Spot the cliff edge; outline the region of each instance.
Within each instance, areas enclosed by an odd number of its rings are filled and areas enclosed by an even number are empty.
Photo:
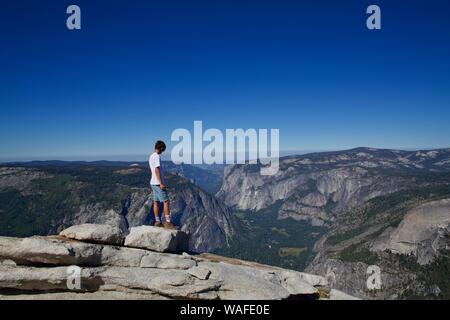
[[[355,299],[353,297],[329,287],[326,279],[320,276],[209,254],[187,254],[188,233],[149,226],[133,227],[128,235],[122,234],[120,229],[105,225],[85,224],[67,228],[56,236],[20,238],[0,237],[0,299],[207,299],[248,299],[252,300],[269,299]]]

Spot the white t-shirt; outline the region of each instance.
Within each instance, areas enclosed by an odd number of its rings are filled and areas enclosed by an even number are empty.
[[[151,154],[149,158],[149,163],[151,171],[151,179],[150,184],[153,185],[160,185],[160,181],[158,179],[156,175],[155,170],[158,167],[160,167],[160,177],[163,182],[163,174],[160,161],[160,155],[157,153],[155,152]]]

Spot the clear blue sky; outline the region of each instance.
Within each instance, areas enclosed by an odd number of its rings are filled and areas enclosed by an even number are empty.
[[[202,120],[206,128],[280,128],[281,150],[313,150],[340,149],[361,146],[396,148],[450,147],[450,2],[445,0],[333,1],[312,0],[306,1],[186,0],[174,1],[40,0],[16,1],[2,1],[0,11],[0,159],[16,159],[76,157],[80,158],[141,155],[149,152],[156,138],[169,141],[171,132],[177,128],[192,128],[194,120]],[[369,4],[378,4],[382,10],[382,31],[367,31],[365,10]],[[71,4],[80,5],[82,12],[82,31],[66,30],[66,7]]]

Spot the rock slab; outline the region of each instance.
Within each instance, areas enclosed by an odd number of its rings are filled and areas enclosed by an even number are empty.
[[[140,248],[160,252],[179,252],[187,250],[188,240],[188,235],[183,231],[167,229],[159,227],[149,226],[132,227],[129,234],[125,239],[124,246],[129,247]]]
[[[155,299],[159,298],[209,300],[222,299],[239,300],[320,299],[319,289],[328,283],[323,277],[261,264],[209,254],[166,253],[155,250],[179,250],[187,243],[186,234],[178,231],[152,227],[138,227],[133,230],[127,243],[142,248],[134,248],[75,240],[60,236],[21,238],[0,237],[0,299],[55,299],[59,298],[76,299],[86,299],[100,297],[107,299]],[[73,288],[68,283],[74,266],[78,266],[79,287]],[[352,299],[342,292],[331,290],[330,299]]]
[[[123,244],[124,236],[122,230],[116,226],[109,225],[103,224],[82,224],[78,225],[72,226],[62,231],[59,235],[71,239],[96,243],[119,245]]]

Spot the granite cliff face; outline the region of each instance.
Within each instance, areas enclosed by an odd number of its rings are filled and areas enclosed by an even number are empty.
[[[448,269],[450,246],[449,234],[450,226],[450,149],[423,151],[405,151],[360,148],[346,151],[319,153],[281,158],[279,172],[274,176],[260,176],[257,166],[247,165],[230,166],[226,168],[222,188],[216,195],[233,209],[247,212],[248,217],[273,214],[280,220],[306,221],[311,227],[322,227],[320,234],[312,249],[315,256],[305,270],[340,280],[337,287],[360,297],[393,299],[406,298],[437,298],[450,297],[448,278],[450,274]],[[368,290],[366,283],[368,277],[367,269],[371,264],[381,267],[383,288],[379,290]]]
[[[126,238],[119,229],[113,229],[108,225],[85,224],[71,227],[59,236],[21,238],[0,237],[0,299],[206,299],[249,299],[253,300],[266,299],[354,299],[353,297],[329,287],[326,279],[319,276],[208,254],[192,255],[182,251],[188,244],[187,239],[188,235],[183,232],[148,226],[133,227]]]
[[[225,168],[223,185],[217,195],[221,199],[229,206],[241,210],[257,211],[268,207],[278,201],[283,202],[278,212],[280,219],[289,217],[299,220],[306,220],[315,225],[332,225],[339,215],[343,214],[350,209],[360,206],[371,199],[406,189],[411,186],[411,177],[405,176],[405,172],[450,172],[450,149],[413,152],[364,148],[353,149],[353,150],[338,152],[328,152],[281,158],[279,172],[273,176],[260,176],[258,167],[254,165],[241,165],[229,166]]]
[[[338,283],[330,280],[338,288],[360,297],[383,299],[428,298],[448,298],[448,268],[450,264],[449,256],[450,248],[450,198],[428,202],[413,207],[400,217],[400,222],[393,225],[381,217],[379,221],[363,228],[359,225],[356,234],[351,234],[352,230],[336,235],[336,229],[325,235],[316,243],[316,257],[306,269],[306,271],[338,279]],[[379,267],[380,271],[381,288],[377,290],[368,290],[366,283],[368,278],[367,269],[372,265]]]
[[[375,239],[371,245],[371,250],[376,252],[388,250],[396,254],[411,255],[417,258],[417,262],[421,265],[426,265],[432,263],[439,255],[442,250],[450,250],[450,199],[442,199],[444,200],[432,201],[415,207],[406,213],[400,224],[395,228],[387,228],[380,236]]]

